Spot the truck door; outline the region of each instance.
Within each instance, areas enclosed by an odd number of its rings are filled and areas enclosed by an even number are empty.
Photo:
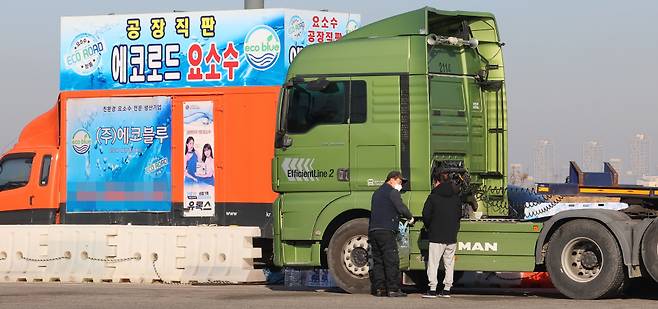
[[[283,191],[349,191],[349,113],[350,83],[349,78],[321,79],[295,83],[291,88],[287,90],[285,110],[282,115],[284,122],[287,142],[282,147],[283,151],[278,152],[277,165],[277,187]]]
[[[54,189],[55,185],[53,180],[56,179],[55,174],[56,169],[55,158],[56,150],[46,150],[35,155],[33,163],[33,185],[28,196],[28,200],[29,208],[34,210],[35,216],[42,219],[37,210],[43,210],[44,214],[48,214],[50,209],[56,209],[58,205]]]
[[[399,76],[380,76],[378,77],[365,77],[353,78],[351,88],[350,146],[351,150],[350,166],[351,186],[352,191],[373,191],[383,184],[386,174],[393,169],[400,169],[400,145],[399,98],[395,94],[399,93]],[[369,197],[366,201],[359,202],[370,208]]]

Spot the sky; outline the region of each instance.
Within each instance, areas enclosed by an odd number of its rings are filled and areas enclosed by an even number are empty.
[[[508,96],[509,153],[511,162],[522,163],[527,170],[531,167],[534,147],[539,139],[550,139],[555,146],[557,168],[566,170],[569,160],[581,161],[584,142],[597,139],[603,146],[603,159],[620,158],[628,165],[630,140],[635,133],[647,133],[653,140],[651,151],[654,157],[658,154],[658,83],[658,37],[655,22],[658,18],[658,1],[567,1],[563,0],[541,1],[457,1],[381,1],[371,0],[349,1],[283,1],[265,0],[265,8],[327,9],[331,11],[360,13],[364,24],[425,6],[446,10],[472,10],[492,12],[496,15],[502,40],[507,45],[503,48]],[[56,103],[59,84],[59,20],[61,16],[119,14],[236,9],[244,7],[242,0],[206,1],[141,0],[83,1],[78,0],[40,1],[8,1],[3,6],[4,17],[0,19],[0,67],[4,69],[0,79],[2,98],[0,116],[0,152],[4,152],[14,143],[24,125]],[[658,159],[653,159],[650,173],[658,174]]]

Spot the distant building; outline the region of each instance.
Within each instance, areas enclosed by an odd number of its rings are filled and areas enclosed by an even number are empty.
[[[531,185],[529,182],[529,177],[528,173],[523,171],[523,165],[519,163],[511,163],[510,166],[510,172],[508,178],[508,183],[512,185],[521,186],[523,187]]]
[[[520,182],[521,174],[522,164],[516,163],[511,163],[510,165],[510,169],[508,179],[508,183],[515,185]]]
[[[545,139],[539,139],[535,145],[533,163],[533,179],[537,182],[556,182],[555,157],[555,149],[552,141]]]
[[[630,154],[630,170],[632,177],[636,180],[638,180],[644,176],[651,174],[649,168],[651,166],[650,159],[650,152],[651,142],[649,136],[643,133],[639,133],[634,136],[631,141]]]
[[[602,168],[603,156],[603,147],[601,143],[597,141],[589,141],[583,145],[582,156],[582,162],[580,166],[582,170],[587,171],[597,171]]]

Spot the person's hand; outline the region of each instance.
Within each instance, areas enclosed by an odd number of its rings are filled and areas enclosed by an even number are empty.
[[[414,217],[413,217],[408,221],[408,225],[413,225],[415,221]]]

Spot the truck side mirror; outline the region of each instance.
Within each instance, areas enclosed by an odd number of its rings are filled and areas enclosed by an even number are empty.
[[[276,133],[275,144],[275,148],[281,148],[285,150],[287,148],[291,146],[292,146],[293,142],[292,138],[285,133],[285,131],[279,131]]]
[[[286,134],[285,134],[282,139],[282,145],[284,149],[292,146],[293,142],[293,139],[289,136]]]

